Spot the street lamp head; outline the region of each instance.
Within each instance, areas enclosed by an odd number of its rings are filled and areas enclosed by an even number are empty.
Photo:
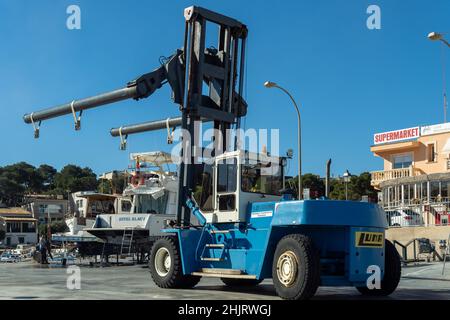
[[[277,85],[276,83],[268,81],[267,80],[264,84],[265,87],[268,88],[276,87]]]
[[[349,171],[347,170],[346,170],[343,175],[343,178],[345,182],[349,182],[351,177],[351,175]]]
[[[442,38],[442,34],[436,32],[433,32],[429,33],[427,37],[431,40],[433,41],[437,40],[441,40]]]

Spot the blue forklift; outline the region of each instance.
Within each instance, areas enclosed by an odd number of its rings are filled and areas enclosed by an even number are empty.
[[[254,153],[243,150],[239,137],[229,133],[239,131],[248,106],[243,96],[247,27],[237,20],[197,6],[184,9],[185,26],[184,45],[169,57],[162,59],[160,67],[131,81],[124,88],[24,115],[24,121],[33,125],[37,139],[41,121],[72,113],[77,131],[81,128],[81,114],[84,110],[128,99],[140,100],[148,97],[168,82],[172,90],[172,100],[179,108],[182,116],[130,125],[126,125],[111,129],[111,136],[120,137],[120,149],[125,149],[129,134],[167,129],[169,143],[173,142],[172,134],[175,127],[179,127],[190,136],[181,140],[179,173],[178,206],[176,219],[168,222],[163,235],[153,243],[149,256],[149,269],[153,280],[160,288],[192,288],[204,277],[220,278],[226,285],[234,287],[256,286],[265,279],[272,279],[277,294],[284,299],[300,300],[312,298],[319,286],[355,286],[363,295],[382,296],[392,294],[399,283],[401,272],[400,258],[392,243],[385,239],[386,220],[383,210],[375,204],[362,202],[294,199],[293,191],[285,188],[284,169],[287,159],[264,153]],[[211,151],[198,145],[204,123],[209,123],[214,130]],[[207,34],[209,30],[217,31],[215,35]]]

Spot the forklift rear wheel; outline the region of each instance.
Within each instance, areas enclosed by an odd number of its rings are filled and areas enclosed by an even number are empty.
[[[263,280],[264,279],[258,279],[260,280],[254,279],[244,279],[226,278],[221,278],[222,282],[226,285],[232,287],[250,287],[259,285]]]
[[[172,237],[163,237],[155,242],[151,250],[149,262],[149,268],[152,278],[156,285],[162,288],[193,288],[200,280],[199,276],[184,275],[182,269],[181,257],[177,239]]]
[[[395,247],[389,240],[385,240],[385,262],[384,277],[381,283],[381,289],[370,289],[367,287],[357,287],[357,289],[361,294],[369,296],[385,296],[389,295],[394,292],[397,287],[401,277],[401,262],[400,257]]]
[[[296,300],[304,300],[313,297],[320,283],[320,261],[318,252],[314,247],[311,239],[305,235],[299,234],[293,234],[283,237],[278,243],[275,251],[272,269],[272,275],[275,288],[278,295],[283,299]]]

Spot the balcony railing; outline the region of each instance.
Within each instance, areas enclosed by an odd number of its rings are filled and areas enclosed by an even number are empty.
[[[401,178],[415,176],[420,174],[420,171],[411,166],[408,168],[404,168],[388,170],[377,171],[371,172],[371,182],[372,186],[379,186],[380,183],[384,181]]]

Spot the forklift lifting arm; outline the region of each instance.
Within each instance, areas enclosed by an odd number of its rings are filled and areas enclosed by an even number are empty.
[[[147,98],[168,81],[173,91],[172,97],[174,102],[178,104],[182,104],[183,95],[184,79],[183,63],[182,59],[183,51],[178,49],[176,53],[169,57],[165,63],[153,71],[145,74],[129,82],[125,88],[78,100],[74,100],[71,102],[58,106],[27,114],[23,118],[26,123],[32,124],[56,117],[68,114],[73,113],[76,122],[75,126],[78,131],[80,128],[80,119],[82,111],[99,106],[113,103],[131,98],[137,100]],[[81,112],[78,121],[75,112]]]

